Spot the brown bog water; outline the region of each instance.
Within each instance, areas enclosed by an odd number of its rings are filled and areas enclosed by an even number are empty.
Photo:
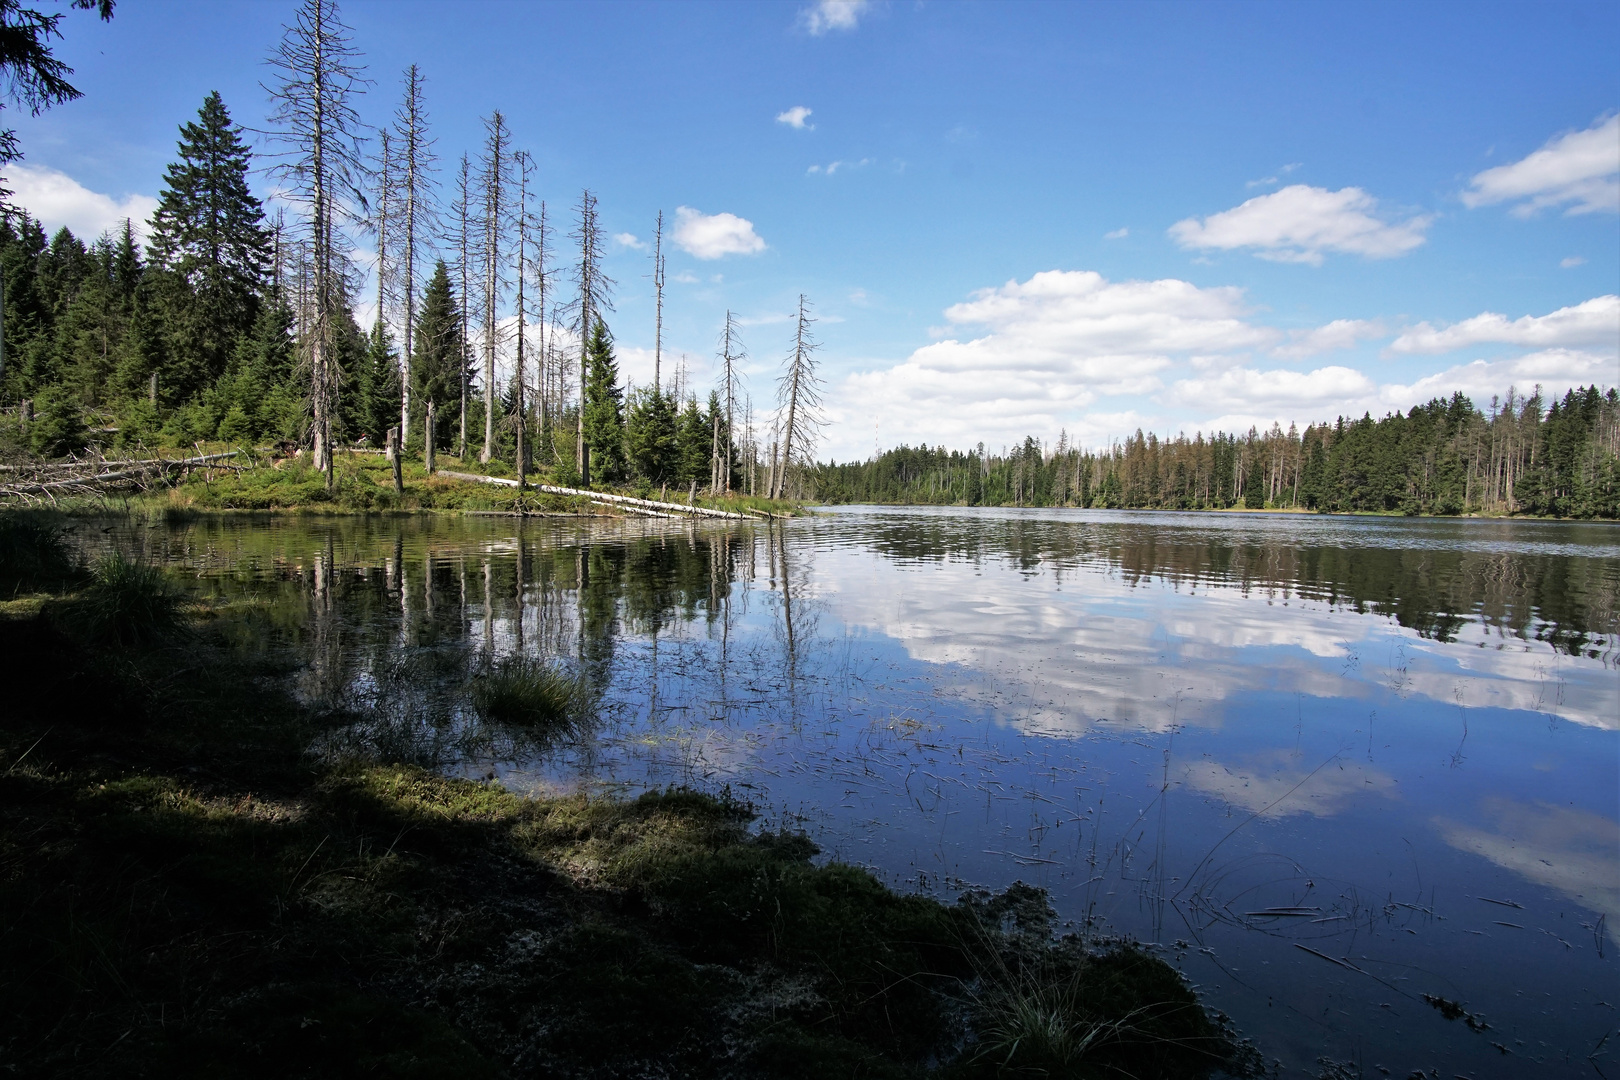
[[[523,789],[627,792],[679,783],[749,797],[770,824],[805,828],[830,856],[870,867],[898,887],[949,895],[967,886],[1043,885],[1075,930],[1127,934],[1155,945],[1292,1076],[1318,1076],[1323,1057],[1373,1076],[1620,1076],[1620,527],[1558,523],[1013,510],[906,510],[856,507],[771,527],[424,518],[231,517],[85,533],[144,551],[183,570],[199,592],[225,601],[245,640],[298,652],[300,693],[361,708],[367,719],[333,738]],[[589,679],[597,713],[587,738],[549,747],[481,730],[466,705],[466,679],[484,663],[517,653],[552,659]]]

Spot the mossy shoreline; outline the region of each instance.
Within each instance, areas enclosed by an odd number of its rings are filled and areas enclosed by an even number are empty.
[[[516,472],[499,460],[483,464],[441,457],[436,472],[429,474],[420,460],[404,460],[401,467],[402,493],[394,490],[391,464],[380,454],[340,452],[334,462],[333,485],[328,489],[325,474],[313,468],[306,455],[284,458],[254,457],[245,469],[195,469],[179,484],[133,495],[127,501],[132,508],[149,510],[246,511],[340,513],[427,512],[525,514],[537,516],[625,517],[625,511],[577,496],[488,484],[443,474],[444,470],[514,480]],[[704,493],[695,500],[696,506],[733,511],[761,511],[782,517],[800,511],[800,504],[733,493],[720,498]],[[603,488],[604,493],[687,503],[686,494],[643,485],[636,488]],[[529,473],[529,483],[568,487],[564,480],[543,469]]]
[[[284,688],[300,660],[267,630],[225,612],[196,611],[183,634],[154,635],[137,646],[87,643],[71,615],[86,589],[82,573],[51,588],[9,586],[0,609],[0,676],[8,690],[0,736],[0,1067],[24,1076],[327,1076],[766,1077],[1195,1076],[1254,1072],[1254,1055],[1203,1009],[1175,971],[1149,951],[1121,942],[1059,938],[1043,893],[1023,886],[949,903],[893,892],[862,868],[818,862],[806,836],[758,830],[751,808],[722,793],[669,790],[632,799],[522,797],[489,783],[452,779],[369,752],[314,753],[323,735],[358,719],[344,708],[300,703]]]

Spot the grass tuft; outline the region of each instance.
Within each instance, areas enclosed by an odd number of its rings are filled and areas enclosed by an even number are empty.
[[[76,567],[62,529],[52,521],[31,513],[0,513],[0,594],[10,595],[49,588],[72,580]]]
[[[534,731],[562,736],[578,734],[584,727],[587,699],[585,680],[556,666],[536,659],[520,656],[498,661],[473,679],[470,694],[474,709],[485,722],[526,728]]]
[[[114,551],[98,559],[92,568],[92,583],[71,605],[66,615],[69,628],[91,644],[123,647],[154,643],[183,635],[187,628],[184,596],[161,568]]]

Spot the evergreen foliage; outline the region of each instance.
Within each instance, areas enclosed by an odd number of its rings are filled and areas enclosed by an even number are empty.
[[[584,399],[585,442],[589,450],[593,479],[605,483],[616,483],[626,478],[625,438],[623,408],[623,389],[618,382],[618,369],[611,336],[602,320],[596,319],[587,346],[587,370]]]
[[[204,389],[222,375],[238,339],[255,323],[270,248],[261,206],[248,185],[250,153],[217,91],[205,98],[196,121],[182,126],[178,160],[169,166],[152,224],[151,257],[160,284],[156,292],[164,309],[164,322],[172,341],[174,394],[183,399]]]
[[[411,367],[413,411],[425,415],[426,404],[430,399],[435,406],[436,447],[447,448],[460,421],[460,389],[463,373],[470,384],[475,376],[475,359],[462,338],[463,315],[460,300],[455,294],[446,262],[439,260],[423,295],[414,335],[414,353]]]
[[[1375,421],[1370,415],[1284,431],[1182,435],[1168,441],[1142,432],[1101,452],[1081,451],[1062,437],[1051,447],[1029,437],[1019,446],[993,455],[981,445],[967,452],[901,446],[865,463],[818,466],[813,477],[817,498],[831,502],[1057,506],[1191,510],[1241,508],[1416,514],[1517,513],[1587,518],[1620,518],[1620,396],[1590,385],[1546,406],[1538,389],[1526,398],[1511,390],[1484,414],[1461,392]]]

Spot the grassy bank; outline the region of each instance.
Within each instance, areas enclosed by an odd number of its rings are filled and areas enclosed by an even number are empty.
[[[616,516],[624,512],[577,497],[495,485],[426,473],[421,460],[402,463],[402,494],[395,493],[391,464],[379,453],[339,453],[334,463],[334,484],[328,491],[324,474],[311,467],[307,456],[280,459],[254,458],[251,467],[238,470],[196,470],[174,487],[157,490],[135,498],[137,504],[205,510],[294,510],[328,512],[370,512],[429,511],[607,515]],[[788,515],[799,509],[796,504],[735,494],[724,498],[698,497],[696,505],[736,512],[749,510]],[[480,463],[441,456],[437,463],[440,469],[515,480],[515,471],[502,461]],[[643,485],[637,488],[601,488],[609,493],[686,503],[686,495]],[[530,483],[564,486],[544,469],[529,474]]]
[[[105,563],[89,569],[26,554],[53,550],[49,527],[0,517],[0,680],[7,688],[0,742],[0,1068],[31,1075],[762,1077],[1202,1076],[1245,1059],[1167,963],[1128,945],[1057,938],[1044,894],[1022,887],[948,903],[892,892],[861,868],[817,862],[805,836],[758,831],[750,808],[720,795],[674,790],[627,800],[519,797],[494,785],[449,779],[327,735],[366,719],[335,705],[298,703],[283,687],[300,659],[253,609],[188,610],[160,575]],[[574,697],[542,672],[493,669],[468,690],[495,723],[550,724],[565,738]]]

